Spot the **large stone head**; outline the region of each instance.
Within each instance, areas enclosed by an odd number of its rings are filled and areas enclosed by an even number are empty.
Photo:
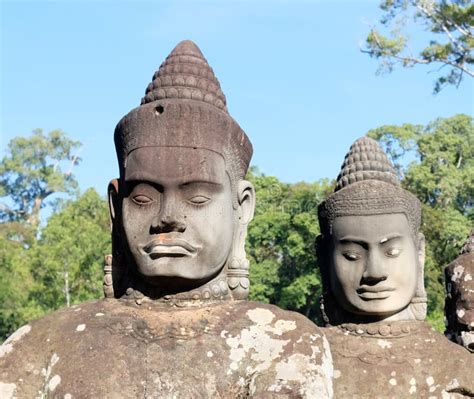
[[[426,298],[423,281],[424,251],[424,237],[419,233],[421,210],[420,203],[412,194],[401,188],[394,168],[376,141],[364,136],[355,142],[346,156],[333,194],[319,206],[318,213],[322,235],[317,240],[317,248],[323,282],[323,307],[326,320],[330,325],[342,322],[368,322],[387,319],[396,320],[424,319],[426,311]]]
[[[474,228],[462,249],[461,254],[445,268],[445,279],[447,294],[445,304],[446,328],[445,335],[449,337],[451,340],[460,344],[467,348],[470,352],[474,352],[474,248]]]
[[[248,263],[245,258],[244,245],[247,224],[253,216],[254,204],[254,190],[251,184],[244,180],[252,154],[252,145],[244,132],[227,111],[225,97],[212,70],[196,45],[190,41],[183,41],[177,45],[154,75],[140,106],[132,110],[120,120],[115,130],[115,143],[120,171],[120,178],[109,185],[110,206],[114,231],[114,261],[113,272],[115,296],[122,296],[125,291],[138,290],[148,296],[157,298],[165,295],[186,293],[185,298],[221,298],[229,296],[229,287],[234,298],[245,298],[248,290]]]

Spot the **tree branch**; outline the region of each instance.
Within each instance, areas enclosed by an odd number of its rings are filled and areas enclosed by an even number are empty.
[[[411,56],[402,56],[395,54],[389,54],[383,55],[384,48],[379,40],[375,30],[372,30],[373,35],[378,48],[380,50],[381,56],[388,57],[392,57],[404,63],[425,64],[425,65],[434,62],[440,62],[451,66],[458,69],[472,77],[474,77],[474,71],[472,71],[463,65],[450,60],[446,58],[438,58],[433,60],[416,58]],[[362,53],[367,53],[374,56],[374,51],[370,50],[360,49]]]

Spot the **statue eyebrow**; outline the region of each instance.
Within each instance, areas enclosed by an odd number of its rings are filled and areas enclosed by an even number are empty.
[[[403,236],[397,233],[393,233],[395,234],[388,235],[380,240],[379,244],[384,244],[395,239],[401,238]]]
[[[186,181],[179,186],[182,188],[184,188],[191,185],[198,184],[202,184],[215,186],[219,186],[220,187],[224,185],[220,184],[222,183],[205,180],[201,180],[197,179],[197,180]]]
[[[369,244],[365,241],[361,240],[360,238],[348,236],[343,236],[339,241],[340,244],[354,244],[354,243],[359,245],[363,248],[367,250],[368,250],[369,246]]]

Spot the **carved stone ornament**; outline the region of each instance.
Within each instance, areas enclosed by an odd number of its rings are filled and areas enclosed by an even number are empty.
[[[424,237],[419,231],[421,219],[421,205],[417,198],[401,187],[394,168],[376,141],[368,137],[362,137],[354,142],[346,156],[338,177],[334,193],[318,207],[318,215],[322,234],[317,240],[318,255],[322,264],[321,269],[323,280],[323,300],[324,316],[331,325],[356,319],[362,322],[365,318],[376,319],[380,313],[382,319],[391,316],[404,309],[411,316],[401,316],[423,321],[426,315],[426,294],[424,286]],[[353,231],[353,236],[363,237],[364,233],[361,229],[366,225],[367,230],[373,234],[373,239],[380,239],[378,251],[386,247],[385,255],[375,261],[378,271],[376,267],[361,271],[367,278],[365,282],[361,280],[354,281],[353,293],[359,305],[373,308],[366,312],[362,309],[354,309],[358,304],[348,303],[344,306],[340,305],[341,298],[335,299],[331,284],[339,287],[336,276],[331,280],[332,265],[339,265],[330,249],[333,245],[335,223],[342,225],[342,230]],[[380,286],[394,291],[393,295],[387,293],[387,298],[380,300],[371,297],[384,295],[371,292],[371,286],[378,282]],[[392,276],[382,266],[389,262],[399,262],[397,269],[399,275],[390,283]],[[338,259],[349,261],[349,256],[360,257],[357,251],[346,250],[340,245],[341,254]],[[409,300],[397,307],[396,298],[400,298],[401,288],[407,288],[406,295]],[[401,283],[404,275],[410,282],[414,282],[414,292],[409,291],[410,284]],[[391,237],[395,233],[399,236],[404,236],[406,242],[402,242],[395,237]],[[384,308],[383,303],[389,305],[393,302],[394,310]],[[352,259],[354,264],[362,264],[363,259]],[[380,225],[379,231],[375,231],[376,224]],[[386,251],[402,251],[399,253],[390,253]],[[375,307],[381,304],[380,311]],[[400,248],[404,244],[409,248]],[[403,265],[409,269],[403,271]],[[351,242],[345,242],[346,247]]]
[[[324,319],[328,326],[325,330],[332,350],[334,365],[334,397],[376,398],[440,397],[444,398],[472,396],[474,392],[471,360],[467,351],[455,345],[422,321],[426,313],[426,296],[423,283],[424,249],[424,238],[419,231],[421,214],[419,201],[410,193],[401,188],[392,165],[374,140],[364,137],[353,144],[345,160],[334,192],[319,208],[319,217],[322,235],[318,237],[316,245],[323,279],[323,297],[320,303]]]
[[[445,280],[447,293],[445,305],[446,327],[445,335],[454,342],[464,346],[471,352],[474,352],[474,228],[463,247],[459,256],[445,268]]]
[[[244,248],[247,226],[253,217],[255,194],[252,185],[244,179],[252,153],[252,146],[247,136],[227,112],[226,101],[218,82],[198,47],[189,40],[178,44],[153,77],[140,106],[127,114],[116,126],[115,140],[121,176],[109,184],[109,203],[112,221],[112,254],[105,257],[103,286],[105,299],[62,309],[20,328],[0,348],[0,398],[138,398],[219,398],[276,397],[331,398],[333,370],[329,345],[320,328],[300,314],[246,300],[249,288],[249,267]]]
[[[154,75],[140,106],[129,113],[119,122],[115,131],[115,141],[120,169],[122,191],[129,174],[133,175],[147,163],[169,169],[178,167],[191,177],[205,180],[214,179],[216,165],[212,164],[213,158],[219,158],[215,162],[224,161],[225,173],[229,176],[232,193],[231,203],[236,214],[239,207],[237,190],[246,173],[252,154],[252,146],[247,136],[227,111],[226,99],[214,74],[198,47],[190,41],[184,41],[175,48]],[[167,292],[166,288],[149,285],[146,279],[130,270],[138,257],[128,254],[122,254],[120,248],[128,247],[121,241],[114,243],[115,252],[113,266],[115,297],[121,297],[132,288],[156,299],[177,294],[180,299],[220,299],[228,296],[237,299],[247,299],[249,287],[249,270],[244,248],[247,224],[251,215],[242,223],[236,221],[232,249],[220,275],[227,276],[228,289],[222,289],[221,278],[207,286],[201,285],[188,290],[188,294],[184,294],[180,288],[175,292]],[[161,162],[153,162],[153,158],[167,157],[163,152],[171,149],[182,148],[173,160],[179,159],[180,164],[174,166]],[[119,218],[114,218],[113,230],[124,229]],[[182,218],[190,220],[183,205],[178,211],[183,213]],[[201,166],[193,177],[191,172],[196,162]],[[121,188],[116,185],[113,189],[120,193]],[[168,175],[173,172],[165,170],[161,174]],[[141,150],[143,155],[133,158]],[[157,149],[146,154],[145,150]],[[217,208],[211,212],[223,212]],[[163,229],[173,230],[172,226]]]

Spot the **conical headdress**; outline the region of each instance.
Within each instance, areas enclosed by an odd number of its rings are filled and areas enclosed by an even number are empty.
[[[400,213],[405,214],[416,238],[421,220],[421,205],[416,197],[401,187],[395,169],[377,142],[369,137],[362,137],[354,142],[346,156],[337,179],[335,191],[329,198],[318,207],[318,213],[322,234],[326,235],[330,234],[333,221],[337,216],[366,215]]]
[[[192,41],[186,40],[177,45],[153,76],[153,80],[148,86],[140,106],[129,112],[118,124],[115,130],[115,142],[121,175],[123,175],[127,156],[130,152],[140,147],[159,146],[171,146],[207,149],[221,154],[226,162],[226,168],[233,179],[238,180],[245,176],[252,154],[252,146],[246,134],[229,114],[226,105],[226,99],[214,74],[198,47]]]
[[[186,40],[178,44],[162,64],[157,72],[153,75],[153,79],[146,90],[145,97],[142,98],[141,105],[159,100],[176,98],[177,99],[191,99],[207,103],[227,112],[226,103],[226,99],[221,90],[220,85],[213,72],[200,50],[192,41]]]
[[[396,185],[400,184],[395,170],[385,154],[376,141],[368,137],[364,136],[354,142],[345,158],[338,177],[335,192],[357,181],[374,180],[384,181],[391,184]]]

